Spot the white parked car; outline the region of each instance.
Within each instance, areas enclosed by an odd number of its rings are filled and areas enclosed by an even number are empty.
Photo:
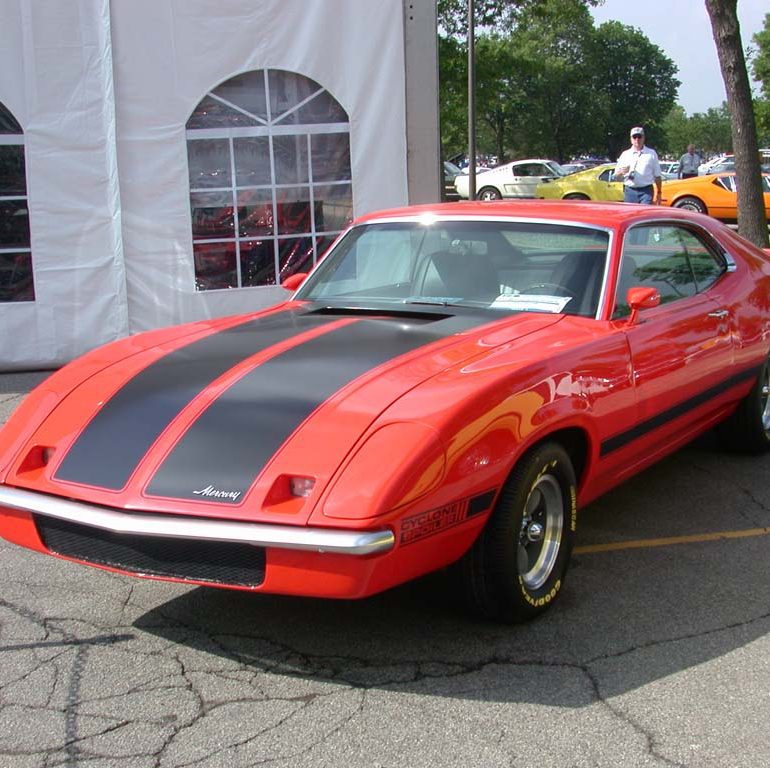
[[[730,161],[734,161],[734,155],[730,154],[724,154],[715,157],[699,166],[698,171],[698,175],[707,175],[716,172],[714,169],[718,166]]]
[[[538,159],[527,159],[512,162],[487,171],[476,179],[476,199],[485,200],[497,200],[505,198],[534,198],[537,185],[543,182],[557,179],[567,175],[558,163],[550,160]],[[455,187],[461,198],[469,198],[469,176],[464,174],[455,178]]]
[[[679,171],[679,161],[660,161],[660,165],[663,179],[677,179]]]

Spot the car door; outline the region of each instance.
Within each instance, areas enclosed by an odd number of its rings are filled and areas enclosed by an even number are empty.
[[[709,215],[719,219],[737,219],[737,185],[735,176],[731,174],[716,177],[709,186],[705,194],[705,201]]]
[[[554,170],[542,162],[533,161],[514,164],[511,169],[512,175],[510,182],[505,184],[505,197],[510,197],[535,198],[537,185],[547,180],[553,180],[558,178]]]
[[[621,182],[614,181],[614,166],[601,171],[595,183],[596,195],[594,199],[600,200],[619,201],[623,201],[623,186]]]
[[[729,269],[721,252],[714,248],[707,233],[697,227],[682,223],[638,225],[627,232],[624,242],[614,317],[620,318],[628,314],[625,298],[627,287],[654,286],[662,296],[660,306],[644,311],[637,322],[625,328],[631,358],[636,402],[637,422],[635,427],[611,438],[605,449],[618,452],[620,472],[630,472],[636,464],[644,463],[670,443],[707,421],[719,407],[720,388],[729,378],[734,354],[729,310],[708,291]]]

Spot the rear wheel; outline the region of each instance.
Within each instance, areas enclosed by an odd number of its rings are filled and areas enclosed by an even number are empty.
[[[589,196],[581,193],[570,193],[565,195],[563,199],[568,200],[590,200]]]
[[[472,548],[459,564],[465,599],[471,609],[487,618],[510,623],[531,619],[545,611],[557,598],[563,585],[574,541],[576,522],[576,480],[571,461],[565,450],[557,443],[545,443],[527,454],[513,470],[484,529]]]
[[[742,400],[737,409],[717,430],[722,445],[730,451],[745,453],[761,453],[770,450],[770,358],[763,365],[757,380],[748,395]]]
[[[704,203],[700,199],[690,196],[685,196],[673,203],[673,207],[694,211],[705,214],[707,213],[707,209]]]
[[[498,200],[502,199],[502,196],[498,189],[490,186],[483,187],[478,193],[476,198],[479,200]]]

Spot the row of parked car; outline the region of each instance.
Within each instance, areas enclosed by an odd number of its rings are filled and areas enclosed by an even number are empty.
[[[613,178],[615,163],[605,163],[568,174],[557,162],[545,159],[526,159],[505,164],[492,169],[479,169],[476,180],[476,199],[492,201],[510,198],[535,198],[575,200],[623,201],[623,184]],[[737,217],[737,191],[734,169],[723,168],[719,163],[712,167],[721,169],[687,179],[677,179],[673,163],[661,163],[665,165],[662,204],[697,211],[725,221],[735,221]],[[445,167],[445,184],[448,190],[451,183],[453,194],[447,195],[447,199],[469,199],[469,176],[458,169],[450,183],[447,179]],[[770,219],[770,173],[763,173],[763,184],[766,212]]]

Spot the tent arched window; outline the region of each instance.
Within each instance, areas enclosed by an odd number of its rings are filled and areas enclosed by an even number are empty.
[[[308,271],[343,228],[352,220],[352,188],[348,115],[338,102],[317,82],[296,73],[273,69],[245,72],[218,85],[201,100],[186,123],[186,130],[196,290],[205,290],[279,284],[294,272]]]
[[[8,109],[0,102],[0,303],[35,301],[29,222],[23,130]]]

